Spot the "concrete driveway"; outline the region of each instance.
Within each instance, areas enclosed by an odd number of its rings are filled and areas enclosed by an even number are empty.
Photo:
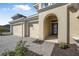
[[[44,43],[40,45],[40,44],[33,43],[33,42],[35,39],[28,38],[24,38],[15,36],[3,36],[1,37],[0,35],[0,52],[11,50],[14,50],[16,46],[17,42],[21,41],[19,40],[27,41],[26,44],[27,45],[29,45],[28,48],[30,50],[41,55],[46,55],[44,56],[48,55],[47,56],[51,55],[52,51],[54,47],[54,43],[44,42]]]
[[[0,52],[3,52],[5,49],[5,51],[9,50],[13,50],[16,46],[16,43],[22,39],[21,37],[11,36],[0,36]]]

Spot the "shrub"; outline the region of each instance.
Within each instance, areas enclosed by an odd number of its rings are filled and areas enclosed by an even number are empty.
[[[15,51],[9,51],[8,54],[10,56],[15,56]]]
[[[9,55],[8,54],[7,52],[4,52],[0,55],[5,56]]]
[[[22,43],[22,39],[21,41],[17,43],[15,51],[16,52],[15,55],[20,56],[22,56],[26,54],[26,50],[28,50],[23,46],[25,45],[25,41],[23,42]]]
[[[0,34],[2,37],[2,33],[6,31],[5,30],[3,27],[0,27]]]
[[[8,52],[3,52],[2,55],[5,56],[15,56],[15,51],[6,51]]]
[[[59,45],[60,48],[64,49],[68,48],[68,44],[67,44],[63,42],[62,41]]]

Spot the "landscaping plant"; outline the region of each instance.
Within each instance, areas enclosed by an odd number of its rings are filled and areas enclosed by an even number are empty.
[[[2,56],[15,56],[15,51],[6,51],[8,52],[4,52],[3,51]]]
[[[3,27],[0,27],[0,34],[2,37],[2,33],[6,31],[5,30]]]
[[[1,41],[2,39],[2,33],[6,31],[5,30],[3,27],[0,27],[0,31]]]
[[[68,44],[67,44],[63,42],[62,41],[59,45],[60,48],[64,49],[68,48]]]
[[[22,39],[21,41],[17,43],[15,51],[17,53],[14,55],[21,56],[22,56],[26,54],[26,48],[24,47],[25,43],[25,42],[26,41],[22,42]]]

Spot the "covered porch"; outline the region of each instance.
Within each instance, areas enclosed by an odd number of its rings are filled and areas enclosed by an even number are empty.
[[[45,17],[44,22],[44,37],[45,39],[44,40],[48,42],[51,42],[58,43],[58,20],[56,15],[54,14],[49,14]]]

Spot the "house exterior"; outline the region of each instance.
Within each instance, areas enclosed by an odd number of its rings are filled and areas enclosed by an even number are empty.
[[[16,35],[14,36],[27,37],[38,39],[41,40],[52,40],[56,39],[58,42],[59,43],[61,42],[70,43],[72,44],[76,42],[74,41],[73,37],[78,37],[79,35],[79,6],[78,8],[79,4],[78,3],[74,4],[76,3],[69,3],[71,4],[63,3],[35,3],[34,6],[36,8],[38,12],[38,14],[27,17],[26,17],[22,15],[21,14],[21,18],[20,16],[19,18],[20,14],[18,14],[12,17],[13,21],[10,22],[11,34]]]

